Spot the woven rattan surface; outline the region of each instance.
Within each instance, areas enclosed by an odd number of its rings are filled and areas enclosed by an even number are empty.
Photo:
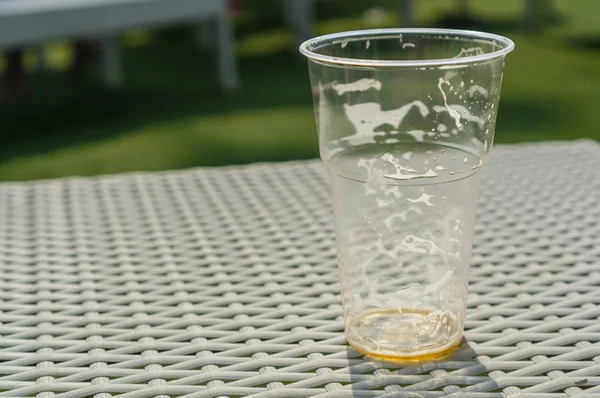
[[[590,141],[497,147],[492,162],[485,167],[471,277],[466,342],[454,355],[440,362],[397,364],[375,362],[348,348],[343,337],[327,172],[317,161],[151,174],[137,174],[89,179],[72,179],[22,184],[0,184],[0,397],[255,397],[493,397],[511,395],[522,397],[600,396],[600,145]]]

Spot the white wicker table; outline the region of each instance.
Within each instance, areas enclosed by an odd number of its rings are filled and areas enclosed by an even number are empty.
[[[566,143],[497,147],[491,164],[486,167],[475,242],[465,346],[445,361],[400,366],[372,361],[349,348],[343,339],[327,175],[318,161],[53,181],[22,184],[0,183],[0,397],[122,397],[430,397],[453,396],[489,398],[510,395],[521,397],[600,397],[600,145],[589,141]]]

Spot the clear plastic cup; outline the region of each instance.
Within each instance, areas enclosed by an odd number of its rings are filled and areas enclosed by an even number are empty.
[[[471,31],[426,29],[387,29],[348,32],[314,38],[302,44],[300,50],[308,59],[321,156],[331,172],[333,201],[346,335],[348,342],[358,350],[378,357],[414,359],[433,358],[449,351],[461,342],[464,327],[468,281],[480,170],[492,146],[505,57],[514,47],[512,40],[496,35]]]

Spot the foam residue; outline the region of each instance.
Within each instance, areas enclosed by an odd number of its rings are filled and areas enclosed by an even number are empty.
[[[428,107],[422,102],[417,100],[409,103],[397,109],[387,111],[383,111],[380,104],[376,103],[363,103],[352,105],[344,104],[344,108],[347,118],[353,125],[355,129],[354,133],[339,140],[350,145],[356,146],[371,143],[375,143],[375,137],[387,135],[384,131],[374,131],[380,126],[387,124],[393,125],[396,129],[399,128],[407,114],[414,108],[418,109],[422,117],[427,116],[430,112]]]
[[[377,198],[376,197],[376,202],[377,206],[381,208],[382,207],[389,206],[387,205],[393,204],[393,200],[384,200]]]
[[[449,270],[444,273],[444,274],[441,278],[434,282],[426,286],[423,292],[424,296],[431,293],[438,293],[442,291],[448,284],[454,273],[453,271]],[[445,323],[448,321],[444,317]]]
[[[458,73],[453,71],[449,71],[445,73],[443,78],[449,85],[449,80],[450,80],[455,77],[458,76]]]
[[[460,64],[458,65],[448,64],[450,65],[443,65],[438,67],[438,69],[442,70],[455,69],[460,69],[468,67],[469,66],[465,64],[461,65]]]
[[[451,86],[450,83],[442,78],[439,79],[438,88],[442,95],[444,101],[445,107],[447,110],[449,114],[455,121],[457,128],[461,128],[462,126],[460,119],[460,113],[453,109],[448,105],[447,98],[446,94],[442,88],[443,84],[448,84],[446,85]],[[437,105],[434,109],[434,111],[437,107]]]
[[[387,153],[383,155],[382,154],[381,159],[386,161],[390,163],[395,167],[396,171],[394,174],[385,174],[384,177],[389,178],[401,180],[406,180],[418,178],[430,178],[438,176],[434,171],[430,169],[423,174],[419,174],[417,170],[407,167],[401,165],[398,159],[394,158],[393,154]]]
[[[388,196],[392,195],[397,198],[399,198],[403,197],[403,193],[400,191],[400,187],[398,186],[394,186],[392,187],[388,187],[385,192],[386,196]]]
[[[359,158],[357,162],[357,167],[361,167],[365,169],[369,175],[372,171],[374,166],[378,159],[374,158],[370,159],[364,158]]]
[[[488,96],[488,90],[478,85],[472,85],[468,90],[469,97],[472,97],[476,94],[474,93],[478,93],[487,98]]]
[[[414,169],[400,165],[398,159],[394,158],[392,154],[388,153],[385,153],[385,154],[381,156],[381,159],[386,161],[394,165],[397,171],[404,171],[414,173],[418,172]]]
[[[415,199],[413,199],[407,198],[408,201],[412,203],[422,203],[429,207],[433,207],[435,205],[431,203],[430,199],[434,197],[434,196],[426,194],[428,193],[423,193],[419,198]]]
[[[398,218],[403,222],[406,222],[409,214],[414,212],[417,215],[422,215],[423,213],[418,207],[412,206],[407,209],[407,210],[393,214],[384,220],[384,224],[389,231],[393,231],[392,224],[395,219]]]
[[[437,105],[433,107],[433,110],[438,113],[447,112],[454,118],[457,124],[457,127],[462,127],[460,120],[461,118],[471,122],[476,122],[481,128],[485,125],[485,121],[481,118],[472,114],[467,108],[462,105],[457,104],[449,105],[446,104],[446,107]]]
[[[402,241],[398,242],[408,251],[412,253],[431,254],[439,254],[446,255],[457,258],[459,257],[459,253],[449,253],[443,250],[433,241],[422,238],[417,237],[413,235],[407,235]]]
[[[483,160],[480,159],[477,165],[473,166],[472,169],[474,170],[480,168],[483,164]]]
[[[344,84],[334,82],[332,87],[338,95],[342,95],[348,92],[362,91],[366,91],[372,89],[380,91],[382,86],[380,81],[373,79],[365,78],[359,80],[355,82]]]
[[[452,228],[454,231],[459,232],[459,233],[461,236],[463,232],[461,228],[460,229],[462,222],[460,219],[456,219],[455,221],[455,225]]]
[[[424,137],[427,133],[425,131],[421,130],[411,130],[406,133],[414,137],[416,141],[421,142],[423,141]]]
[[[468,49],[463,48],[454,58],[466,57],[476,55],[481,55],[485,54],[483,50],[479,47],[473,47],[471,48],[466,48]]]

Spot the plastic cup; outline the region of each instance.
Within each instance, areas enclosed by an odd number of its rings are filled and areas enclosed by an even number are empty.
[[[433,358],[446,353],[460,343],[464,328],[468,282],[480,169],[492,148],[505,56],[515,47],[511,40],[497,35],[470,31],[430,29],[387,29],[346,32],[314,38],[302,44],[300,50],[308,59],[321,157],[330,170],[346,338],[357,350],[377,357],[414,359]]]

